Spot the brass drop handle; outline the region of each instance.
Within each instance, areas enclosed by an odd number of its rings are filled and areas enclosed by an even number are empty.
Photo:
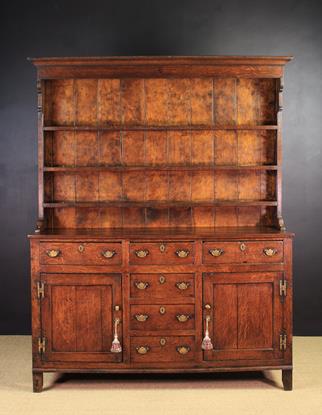
[[[145,322],[149,317],[149,315],[145,314],[137,314],[134,316],[137,321],[141,322]]]
[[[150,348],[149,346],[138,346],[140,347],[136,347],[136,349],[137,353],[143,355],[147,353],[149,353],[147,352],[151,349]]]
[[[58,257],[61,253],[61,251],[57,249],[58,250],[52,249],[47,251],[46,252],[47,256],[51,258],[54,258]]]
[[[185,346],[183,345],[181,346],[177,346],[176,349],[177,352],[182,355],[186,355],[191,349],[189,346]]]
[[[182,291],[187,290],[189,288],[190,284],[190,282],[186,282],[182,281],[183,282],[178,282],[175,284],[178,289]]]
[[[148,288],[149,287],[149,283],[147,282],[139,281],[135,281],[135,283],[134,283],[137,289],[142,290],[144,290]]]
[[[175,252],[178,257],[180,258],[184,258],[188,257],[188,256],[190,252],[191,251],[187,250],[181,249],[183,250],[178,250]]]
[[[270,257],[274,256],[277,252],[277,249],[273,248],[265,248],[264,247],[263,252],[266,256]]]
[[[136,249],[135,254],[138,258],[145,258],[149,253],[149,251],[147,250],[137,250]]]
[[[213,248],[215,249],[210,249],[209,252],[213,257],[218,257],[224,254],[224,250],[223,250],[219,248]]]
[[[101,252],[102,256],[105,258],[109,259],[113,258],[114,255],[116,255],[116,251],[105,250]]]
[[[177,320],[182,323],[186,322],[192,317],[189,315],[181,314],[177,314],[179,315],[176,315]]]

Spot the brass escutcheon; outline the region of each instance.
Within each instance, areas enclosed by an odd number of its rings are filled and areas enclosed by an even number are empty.
[[[164,244],[160,244],[160,251],[161,253],[165,252],[166,248],[166,245]]]
[[[165,276],[161,275],[159,278],[159,280],[160,284],[164,284],[166,281],[166,280]]]
[[[162,315],[166,313],[166,308],[163,306],[161,306],[159,310],[160,314],[162,314]]]
[[[85,246],[81,244],[80,246],[79,244],[78,250],[80,253],[84,252],[85,248]]]
[[[161,346],[165,346],[166,343],[166,339],[165,338],[161,338],[160,340],[160,344]]]
[[[241,251],[245,251],[246,249],[246,244],[245,243],[241,243],[240,245],[240,249]]]

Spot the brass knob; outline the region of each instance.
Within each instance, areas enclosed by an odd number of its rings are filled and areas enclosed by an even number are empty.
[[[104,250],[106,251],[103,251],[101,252],[102,256],[108,259],[112,258],[115,254],[116,256],[116,251]]]
[[[182,323],[188,321],[191,317],[190,315],[180,314],[181,315],[176,315],[177,320]]]
[[[211,309],[211,305],[209,304],[205,304],[204,308],[207,310],[210,310]]]
[[[142,290],[144,290],[148,288],[149,287],[149,283],[147,282],[139,281],[135,281],[135,283],[134,283],[137,289]]]
[[[219,248],[213,248],[215,249],[210,249],[209,252],[213,257],[218,257],[222,255],[223,253],[224,255],[224,250],[223,250]]]
[[[85,246],[81,244],[80,246],[79,244],[78,250],[80,253],[84,252],[85,248]]]
[[[277,249],[273,248],[265,248],[264,247],[263,252],[266,256],[270,257],[274,256],[277,252]]]
[[[51,258],[55,258],[59,256],[61,253],[61,251],[59,250],[52,249],[47,251],[46,252],[47,256]]]
[[[162,315],[166,313],[166,308],[163,306],[161,306],[159,310],[160,314],[162,314]]]
[[[179,354],[184,355],[188,353],[191,349],[189,346],[178,346],[177,345],[176,350]]]
[[[190,252],[191,251],[187,250],[181,249],[183,250],[178,250],[175,252],[178,257],[180,258],[184,258],[188,257],[188,256]]]
[[[183,282],[178,282],[175,284],[178,289],[182,291],[188,289],[190,285],[190,282],[185,282],[181,281]]]
[[[241,243],[240,245],[240,249],[241,251],[245,251],[246,249],[246,244],[245,243]]]
[[[148,352],[150,349],[150,347],[148,346],[138,346],[140,347],[136,347],[136,349],[137,353],[142,355],[148,353]]]
[[[137,321],[141,322],[145,322],[149,317],[149,315],[143,314],[137,314],[134,316]]]
[[[149,251],[147,250],[137,250],[136,249],[135,254],[138,258],[145,258],[149,253]]]
[[[115,311],[120,311],[120,306],[119,305],[115,305],[114,308]]]
[[[166,339],[165,338],[161,338],[160,340],[160,344],[161,346],[165,346],[166,343]]]
[[[159,280],[160,284],[164,284],[166,281],[166,280],[165,276],[161,275],[159,278]]]

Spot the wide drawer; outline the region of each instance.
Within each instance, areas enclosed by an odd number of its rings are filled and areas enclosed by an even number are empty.
[[[122,263],[122,243],[106,243],[62,242],[63,243],[55,242],[44,242],[40,244],[40,263],[46,265],[52,264],[81,265],[117,265]]]
[[[194,274],[184,273],[186,274],[131,274],[130,279],[131,284],[130,293],[131,298],[148,300],[153,299],[165,299],[169,298],[176,299],[182,299],[194,296]]]
[[[131,362],[142,363],[152,363],[175,362],[181,363],[182,362],[194,360],[195,348],[195,338],[192,336],[162,336],[153,337],[143,336],[141,337],[131,337],[130,345],[131,353]]]
[[[190,330],[195,328],[194,304],[174,305],[166,305],[130,305],[130,329],[133,330],[151,331],[172,330]]]
[[[203,263],[207,264],[224,263],[278,263],[283,262],[284,257],[283,246],[283,241],[244,241],[222,242],[219,241],[215,242],[203,242]]]
[[[141,242],[132,242],[130,245],[130,264],[141,264],[145,265],[164,264],[194,264],[194,244],[191,242],[147,242],[149,243]]]

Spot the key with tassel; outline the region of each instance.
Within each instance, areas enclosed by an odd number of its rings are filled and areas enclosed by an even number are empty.
[[[206,321],[205,336],[202,341],[202,346],[201,346],[203,350],[213,350],[213,345],[211,340],[209,336],[209,330],[208,325],[209,327],[210,316],[206,316]]]
[[[110,351],[113,353],[121,353],[122,351],[122,347],[118,338],[118,333],[117,329],[120,322],[120,320],[119,318],[115,318],[114,323],[114,338]]]

